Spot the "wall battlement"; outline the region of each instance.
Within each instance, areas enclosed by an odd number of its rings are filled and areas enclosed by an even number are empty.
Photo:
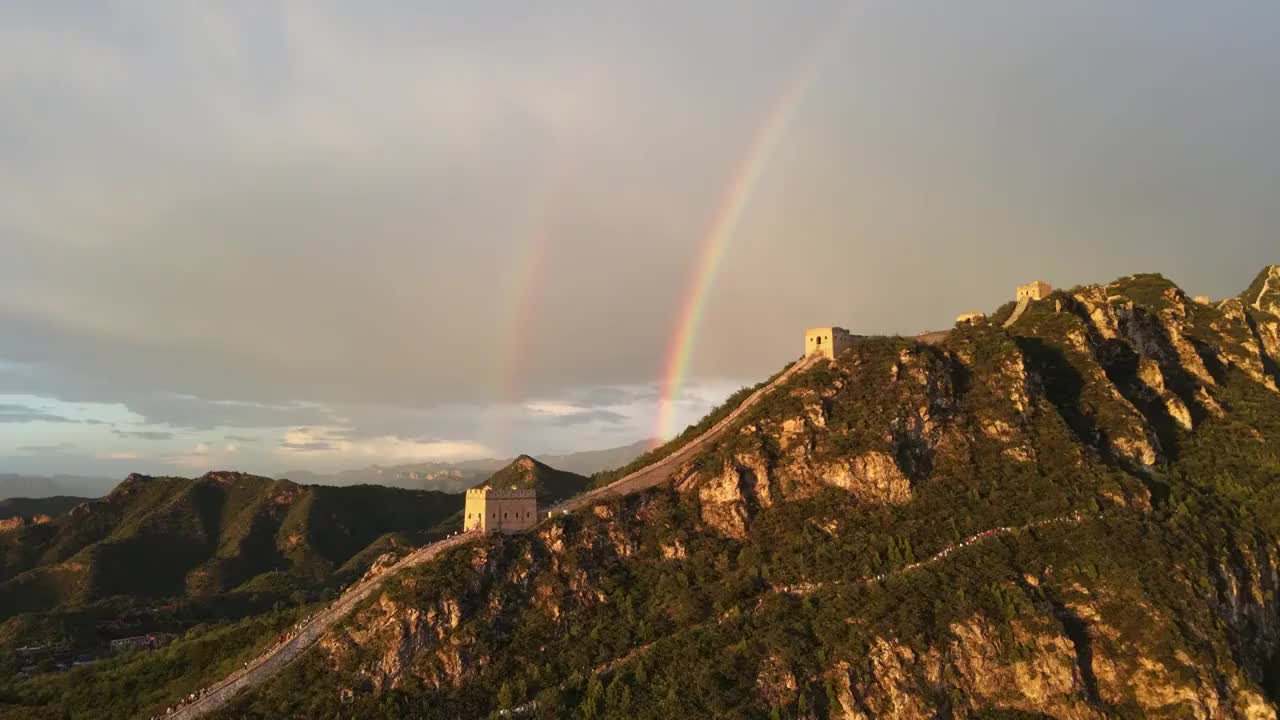
[[[468,497],[475,497],[495,499],[536,499],[538,493],[533,489],[504,489],[486,487],[482,488],[472,488],[465,491]]]

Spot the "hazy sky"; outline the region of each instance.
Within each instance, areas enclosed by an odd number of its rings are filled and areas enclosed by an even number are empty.
[[[0,472],[193,473],[226,466],[260,472],[618,446],[652,434],[660,379],[702,242],[755,136],[783,98],[795,98],[773,151],[764,158],[709,295],[676,417],[689,423],[735,388],[767,376],[799,352],[804,327],[837,323],[858,332],[915,332],[946,327],[958,312],[998,307],[1020,282],[1042,277],[1058,286],[1105,280],[1136,271],[1162,271],[1196,294],[1237,294],[1264,263],[1280,261],[1280,4],[1269,2],[772,2],[200,2],[7,2],[0,6]]]

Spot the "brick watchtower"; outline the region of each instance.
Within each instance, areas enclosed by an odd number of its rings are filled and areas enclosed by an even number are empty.
[[[853,337],[848,330],[838,327],[819,327],[806,330],[804,357],[818,355],[833,359],[846,349],[852,345]]]
[[[517,532],[531,528],[538,521],[537,492],[533,489],[499,489],[487,487],[467,489],[464,513],[464,530],[497,531],[507,533]]]

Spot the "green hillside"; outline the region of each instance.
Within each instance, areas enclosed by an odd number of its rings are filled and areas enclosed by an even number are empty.
[[[102,500],[85,503],[45,524],[28,526],[0,535],[0,619],[19,613],[88,603],[115,596],[146,598],[192,598],[226,593],[264,576],[289,576],[303,583],[323,584],[356,555],[383,538],[398,538],[401,546],[421,544],[430,538],[429,529],[457,510],[461,499],[457,495],[371,486],[335,487],[307,486],[240,473],[219,472],[193,479],[131,475]]]
[[[89,498],[66,496],[53,496],[38,498],[9,498],[0,500],[0,521],[16,517],[20,517],[29,520],[38,516],[47,516],[51,517],[63,514],[81,503],[89,502]]]
[[[937,345],[896,338],[865,338],[837,360],[799,374],[744,414],[725,435],[682,465],[673,484],[545,523],[531,534],[491,537],[392,579],[329,640],[271,683],[228,707],[219,717],[487,717],[499,711],[544,718],[1019,718],[1272,717],[1280,695],[1280,396],[1276,374],[1280,318],[1234,300],[1209,305],[1193,302],[1164,277],[1144,275],[1058,293],[1036,303],[1009,329],[983,323],[958,328]]]
[[[555,469],[527,455],[521,455],[510,464],[496,472],[478,487],[485,488],[504,489],[537,490],[540,504],[546,505],[554,503],[582,492],[590,483],[589,479],[580,475]]]

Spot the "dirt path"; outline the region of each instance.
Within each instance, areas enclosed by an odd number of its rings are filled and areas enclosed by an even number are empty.
[[[1091,516],[1077,512],[1062,516],[1036,521],[1017,527],[1002,526],[978,533],[943,549],[925,560],[905,565],[891,571],[851,582],[850,585],[869,585],[925,567],[941,562],[953,553],[970,546],[1000,537],[1008,536],[1038,528],[1054,525],[1079,525]],[[841,586],[841,580],[822,583],[804,583],[774,588],[773,592],[797,595],[806,595],[828,587]]]
[[[388,578],[403,570],[423,563],[450,549],[485,537],[482,532],[469,532],[418,549],[378,575],[360,582],[346,590],[332,605],[308,619],[297,632],[230,675],[200,692],[197,698],[160,717],[187,720],[205,715],[222,707],[240,691],[258,686],[281,671],[313,645],[357,604]],[[717,438],[764,395],[817,361],[811,357],[797,362],[771,382],[750,395],[732,412],[701,435],[669,456],[603,487],[578,496],[553,507],[550,514],[559,514],[576,510],[607,498],[624,496],[659,485],[669,479],[679,465],[698,449]]]
[[[888,572],[855,580],[846,584],[851,587],[868,586],[941,562],[959,550],[1002,537],[1054,525],[1078,525],[1091,518],[1088,514],[1079,512],[1036,521],[1015,527],[1003,526],[977,533],[941,550],[925,560],[905,565]],[[809,595],[820,590],[843,585],[841,581],[802,583],[771,588],[757,598],[759,603],[768,595],[785,594],[799,596]],[[594,671],[595,675],[607,675],[637,657],[643,655],[663,641],[659,640],[635,647],[626,654],[600,665]],[[694,632],[712,623],[722,623],[741,609],[736,607],[726,611],[716,618],[680,631],[678,635]],[[1103,515],[1099,514],[1095,517],[1100,520]]]

